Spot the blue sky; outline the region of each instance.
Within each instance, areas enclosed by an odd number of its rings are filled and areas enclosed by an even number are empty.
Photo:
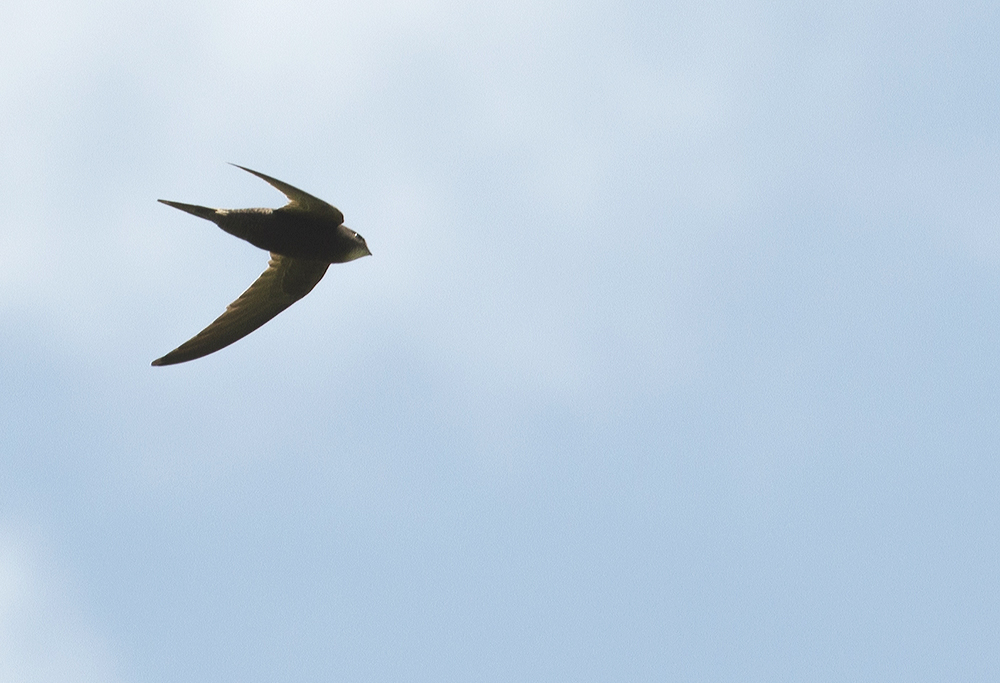
[[[41,3],[13,0],[0,23],[0,316],[0,453],[0,680],[34,682],[429,680],[631,681],[640,680],[996,680],[1000,616],[1000,509],[998,152],[1000,10],[988,2],[742,3],[387,2]],[[333,268],[309,296],[234,347],[178,367],[148,366],[211,321],[266,267],[267,255],[210,225],[157,203],[157,197],[221,207],[280,206],[281,194],[225,161],[247,165],[337,204],[375,255]]]

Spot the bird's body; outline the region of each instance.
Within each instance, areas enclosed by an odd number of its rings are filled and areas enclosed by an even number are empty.
[[[333,206],[283,182],[247,168],[239,167],[269,182],[287,196],[289,204],[277,209],[218,209],[164,200],[160,202],[213,222],[225,231],[271,253],[268,269],[214,322],[193,338],[165,356],[154,361],[152,365],[166,365],[184,362],[212,353],[236,341],[259,327],[312,290],[332,263],[344,263],[370,254],[364,238],[343,224],[343,214]]]

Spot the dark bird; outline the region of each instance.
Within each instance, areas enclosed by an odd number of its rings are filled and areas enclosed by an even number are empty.
[[[271,253],[268,267],[244,293],[227,307],[225,312],[197,335],[166,355],[152,362],[153,366],[177,364],[208,355],[233,343],[255,330],[310,292],[323,277],[330,264],[348,262],[371,254],[363,237],[343,224],[344,216],[337,208],[288,184],[247,168],[233,164],[267,182],[285,195],[289,202],[281,208],[217,209],[160,199],[162,203],[214,222],[225,231]]]

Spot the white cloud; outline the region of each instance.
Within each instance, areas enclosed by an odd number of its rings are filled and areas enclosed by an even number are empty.
[[[111,652],[105,643],[83,618],[58,570],[53,570],[53,563],[24,532],[14,531],[8,526],[0,526],[0,680],[12,683],[108,683],[119,679]]]

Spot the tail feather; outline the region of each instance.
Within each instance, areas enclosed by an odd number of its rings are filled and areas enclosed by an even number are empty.
[[[159,202],[194,215],[207,220],[215,221],[217,214],[216,209],[206,207],[159,199]]]

